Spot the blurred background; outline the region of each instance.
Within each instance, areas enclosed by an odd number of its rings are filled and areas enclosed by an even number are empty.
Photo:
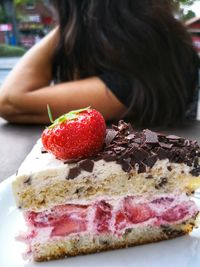
[[[48,33],[55,25],[55,14],[49,0],[0,0],[0,85],[1,85],[6,76],[23,54]],[[183,22],[192,36],[194,44],[200,55],[200,0],[174,0],[175,14],[176,18]]]
[[[0,86],[9,72],[17,62],[23,54],[42,38],[54,27],[55,23],[54,13],[49,0],[0,0]]]

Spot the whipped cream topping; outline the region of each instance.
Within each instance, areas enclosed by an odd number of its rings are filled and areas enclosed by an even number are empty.
[[[65,163],[65,161],[59,160],[55,158],[55,156],[49,153],[42,153],[42,144],[40,138],[35,145],[32,150],[21,165],[18,171],[16,178],[17,179],[21,177],[27,177],[27,185],[29,182],[28,178],[33,177],[31,178],[38,177],[36,178],[51,177],[61,179],[68,179],[69,170],[76,166],[76,163]],[[106,179],[110,174],[115,173],[125,173],[122,168],[122,166],[114,161],[108,162],[102,159],[101,159],[94,162],[94,166],[93,168],[92,175],[94,178],[98,177],[98,179]],[[152,169],[160,169],[164,170],[163,175],[168,175],[169,171],[168,167],[170,166],[178,173],[183,172],[186,174],[191,171],[191,167],[182,163],[183,164],[171,163],[167,158],[162,160],[157,160]],[[82,170],[80,174],[76,177],[81,179],[87,176],[92,174],[88,172],[83,170]],[[35,181],[37,186],[38,182],[39,181]],[[32,184],[34,184],[34,180],[33,178]],[[136,172],[138,167],[136,166]]]

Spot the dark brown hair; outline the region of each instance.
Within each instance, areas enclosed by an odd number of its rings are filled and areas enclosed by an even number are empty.
[[[70,0],[52,0],[58,14],[58,20],[60,28],[60,38],[54,60],[53,69],[53,75],[56,81],[66,81],[98,75],[102,72],[114,73],[120,77],[129,81],[132,88],[132,100],[129,110],[132,115],[134,121],[142,125],[156,125],[169,124],[183,118],[197,87],[198,71],[197,72],[198,57],[193,47],[191,39],[183,25],[173,16],[171,0],[71,0]]]

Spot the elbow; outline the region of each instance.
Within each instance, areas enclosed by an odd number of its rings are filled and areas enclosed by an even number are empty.
[[[3,90],[0,94],[0,116],[9,122],[13,122],[13,118],[17,115],[19,115],[20,112],[15,104],[14,100],[13,102],[12,100],[12,96],[7,93],[4,93]]]

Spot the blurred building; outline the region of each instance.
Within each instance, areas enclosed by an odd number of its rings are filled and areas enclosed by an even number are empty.
[[[10,40],[9,39],[12,33],[13,28],[11,23],[3,23],[5,24],[0,24],[0,44],[5,43],[10,43]]]
[[[19,43],[26,48],[29,48],[39,41],[39,40],[51,30],[55,24],[55,20],[53,15],[53,11],[48,1],[48,0],[34,0],[30,1],[27,1],[27,4],[18,4],[16,7],[17,29],[19,30],[17,32]],[[12,21],[9,22],[8,18],[6,22],[0,22],[0,43],[3,43],[12,45],[16,45],[16,36],[14,36],[14,31]]]
[[[44,2],[46,1],[31,1],[32,3],[17,6],[16,13],[17,13],[19,17],[19,21],[18,26],[19,27],[20,39],[21,45],[22,45],[27,48],[31,47],[33,45],[39,41],[46,33],[50,31],[50,29],[54,26],[55,22],[52,10],[49,5]]]
[[[200,54],[200,17],[197,17],[190,19],[188,21],[187,20],[185,24],[187,27],[189,32],[191,33],[194,44],[197,49],[197,50]]]

